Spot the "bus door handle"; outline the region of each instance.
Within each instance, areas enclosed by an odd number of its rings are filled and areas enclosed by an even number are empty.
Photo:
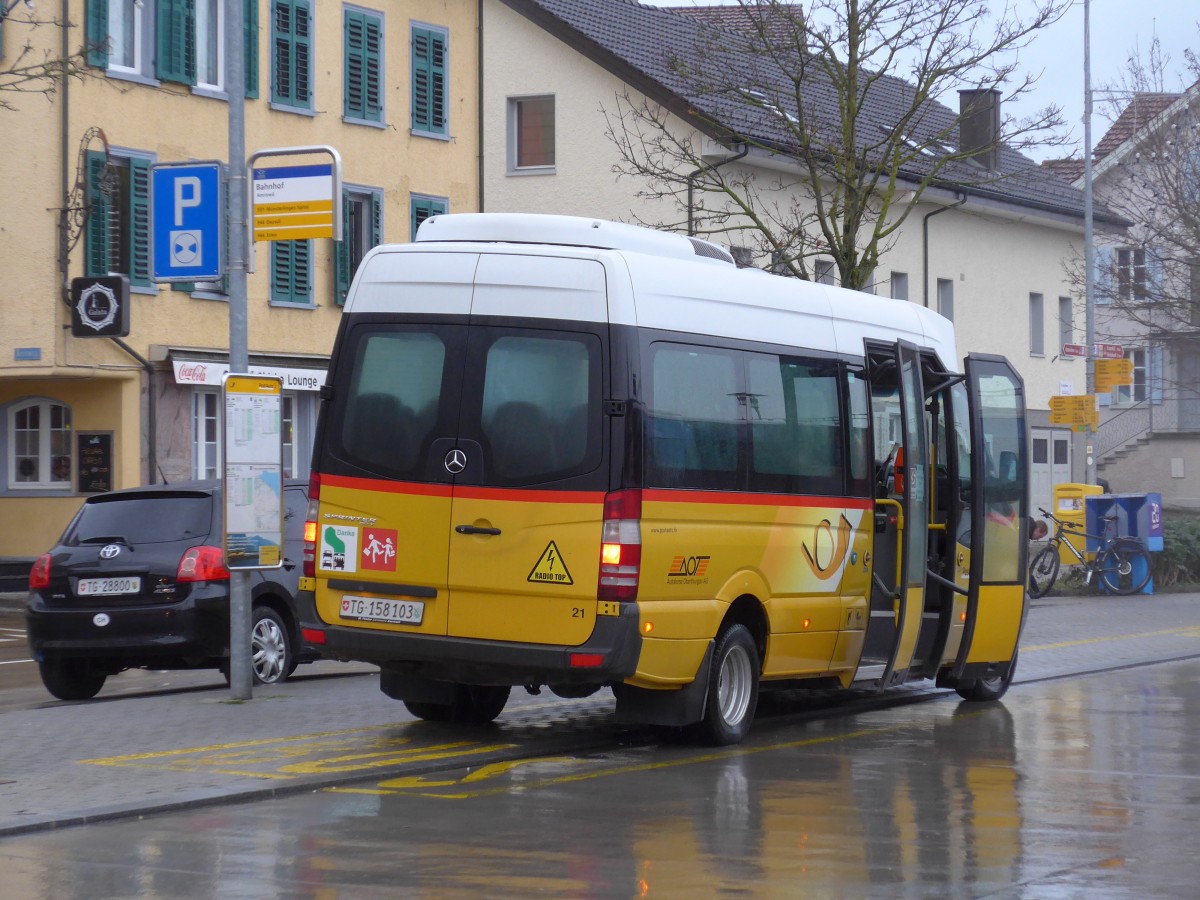
[[[501,530],[497,528],[487,527],[481,527],[469,525],[458,525],[454,528],[456,532],[465,535],[469,534],[488,535],[496,536],[501,534]]]

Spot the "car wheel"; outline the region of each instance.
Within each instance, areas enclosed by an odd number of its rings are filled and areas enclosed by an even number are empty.
[[[252,666],[255,682],[259,684],[274,684],[284,681],[294,668],[293,659],[294,653],[287,627],[282,618],[276,611],[268,607],[255,607],[251,636]]]
[[[46,660],[39,662],[40,675],[47,690],[55,697],[62,700],[83,700],[90,699],[97,695],[106,681],[107,673],[97,668],[90,659],[64,659]]]
[[[976,702],[988,702],[998,700],[1005,694],[1012,682],[1017,666],[1017,654],[1015,653],[1006,675],[974,679],[961,683],[956,689],[957,693],[965,700]]]

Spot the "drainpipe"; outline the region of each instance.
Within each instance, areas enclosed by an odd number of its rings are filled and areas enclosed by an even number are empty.
[[[929,261],[929,248],[928,225],[929,219],[936,215],[964,205],[968,196],[964,193],[959,200],[952,204],[932,211],[923,216],[923,305],[929,309],[929,283],[928,279]]]
[[[741,142],[742,148],[741,152],[733,156],[725,158],[711,165],[705,164],[687,176],[687,236],[695,236],[694,219],[694,178],[706,171],[712,171],[726,164],[739,160],[748,154],[749,147],[747,143]]]

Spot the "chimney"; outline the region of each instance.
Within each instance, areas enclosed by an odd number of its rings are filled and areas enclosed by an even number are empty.
[[[998,167],[998,145],[1000,130],[1000,92],[994,89],[984,90],[959,90],[960,101],[959,142],[961,151],[971,156],[992,172]]]

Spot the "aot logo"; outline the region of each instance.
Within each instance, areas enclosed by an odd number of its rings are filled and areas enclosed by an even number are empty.
[[[707,583],[706,573],[711,556],[679,556],[673,557],[668,573],[668,580],[673,582],[696,583]]]

